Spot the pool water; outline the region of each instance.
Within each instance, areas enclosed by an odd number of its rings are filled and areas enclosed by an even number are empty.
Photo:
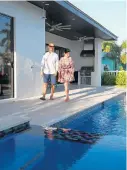
[[[69,128],[77,130],[85,131],[91,133],[98,133],[104,135],[114,135],[121,136],[125,137],[126,133],[125,129],[126,125],[126,121],[125,104],[125,99],[122,99],[118,101],[114,101],[113,103],[105,104],[107,105],[103,107],[105,108],[98,111],[92,112],[87,114],[83,114],[78,117],[73,117],[70,119],[65,120],[54,126],[65,128]]]
[[[125,99],[122,95],[119,100],[116,100],[111,103],[106,105],[103,109],[99,110],[96,112],[87,113],[79,114],[79,117],[75,116],[70,119],[67,119],[55,125],[59,127],[69,128],[95,133],[99,133],[104,136],[101,138],[93,145],[55,139],[51,139],[45,138],[41,127],[37,126],[32,126],[32,129],[23,133],[6,138],[4,140],[0,140],[0,170],[48,170],[125,170],[126,168],[125,161],[126,163],[126,139],[125,141],[126,133],[125,131],[126,127],[126,118],[125,103]]]

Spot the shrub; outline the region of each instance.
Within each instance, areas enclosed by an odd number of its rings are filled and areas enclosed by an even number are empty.
[[[102,85],[116,85],[116,76],[113,74],[109,75],[111,74],[104,72],[102,75]]]
[[[118,73],[116,77],[116,85],[123,86],[127,85],[126,84],[126,71],[123,70],[119,72]]]
[[[122,65],[121,67],[120,65],[119,70],[122,71],[123,69]]]

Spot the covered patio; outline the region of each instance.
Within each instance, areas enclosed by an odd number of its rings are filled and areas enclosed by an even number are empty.
[[[59,54],[59,59],[63,54],[64,48],[69,48],[71,51],[71,57],[73,58],[75,65],[75,75],[76,83],[81,84],[95,86],[101,86],[101,65],[102,49],[101,44],[103,40],[109,41],[112,40],[116,40],[117,36],[115,35],[100,24],[86,14],[82,11],[69,2],[67,1],[30,1],[32,4],[43,9],[43,16],[45,19],[45,28],[46,32],[45,37],[45,43],[47,44],[51,42],[55,44],[56,48],[55,52]],[[83,70],[81,74],[81,69],[83,69]]]

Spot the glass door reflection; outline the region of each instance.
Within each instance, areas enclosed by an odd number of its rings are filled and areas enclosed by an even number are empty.
[[[2,14],[0,14],[0,99],[14,98],[14,70],[13,66],[14,62],[14,58],[13,53],[14,55],[13,40],[13,18],[7,16]]]

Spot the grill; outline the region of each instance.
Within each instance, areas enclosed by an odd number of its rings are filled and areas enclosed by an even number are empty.
[[[95,71],[94,70],[94,68],[92,67],[83,67],[85,66],[81,67],[80,74],[82,76],[91,76],[91,72]]]
[[[95,71],[94,70],[94,68],[92,67],[87,67],[83,66],[82,68],[81,66],[80,74],[81,80],[81,84],[91,85],[91,72]]]

